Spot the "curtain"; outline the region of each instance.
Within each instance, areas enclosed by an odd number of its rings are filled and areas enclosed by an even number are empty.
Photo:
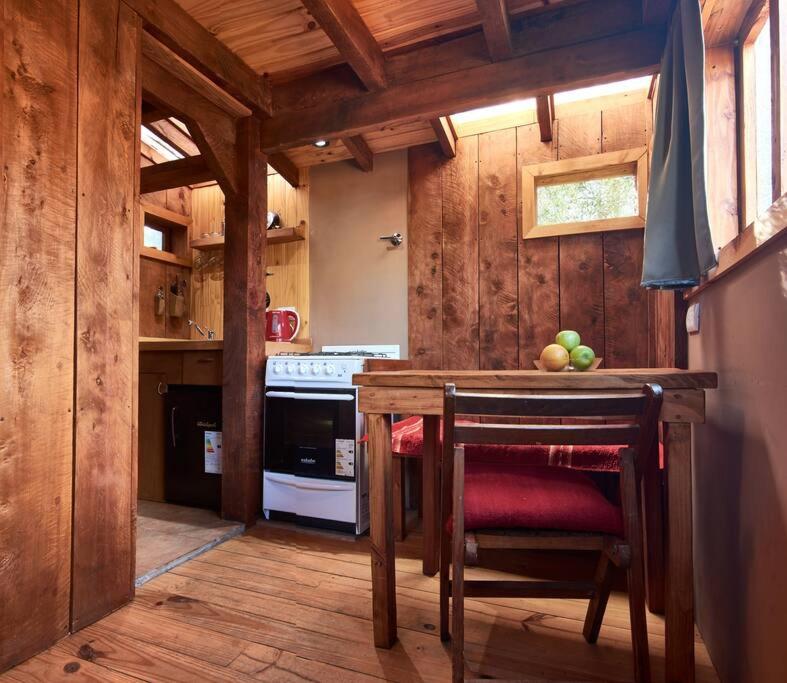
[[[669,29],[661,67],[651,164],[643,265],[642,285],[649,288],[680,289],[698,285],[701,276],[717,264],[708,221],[705,175],[704,41],[699,0],[679,0]]]

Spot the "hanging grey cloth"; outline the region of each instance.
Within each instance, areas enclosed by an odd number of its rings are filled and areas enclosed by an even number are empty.
[[[700,284],[700,276],[716,265],[708,218],[705,178],[704,65],[704,41],[698,0],[679,0],[671,24],[661,65],[660,78],[651,164],[643,265],[642,285],[649,288],[680,289]]]

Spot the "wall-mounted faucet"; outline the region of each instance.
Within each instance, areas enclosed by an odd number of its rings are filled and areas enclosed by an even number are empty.
[[[188,326],[193,326],[199,334],[205,337],[209,340],[215,340],[215,331],[210,328],[203,329],[196,321],[189,319],[188,322]]]

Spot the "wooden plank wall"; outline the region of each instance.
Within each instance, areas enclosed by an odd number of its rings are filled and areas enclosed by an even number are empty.
[[[623,231],[524,241],[521,237],[520,168],[524,165],[648,145],[652,118],[650,101],[644,100],[619,106],[602,100],[596,109],[586,103],[556,120],[553,141],[542,144],[537,123],[460,137],[456,159],[442,159],[432,144],[409,149],[409,352],[417,368],[488,369],[533,368],[532,362],[560,329],[576,329],[609,368],[656,365],[654,334],[655,296],[639,287],[643,242],[643,231]]]
[[[134,570],[133,513],[135,509],[136,335],[137,302],[134,293],[138,232],[136,190],[139,162],[138,132],[139,128],[137,62],[141,25],[137,15],[119,0],[80,0],[79,25],[77,268],[76,307],[76,389],[75,398],[72,629],[81,629],[132,598]]]
[[[309,208],[309,169],[300,169],[300,186],[294,189],[278,174],[267,175],[268,206],[279,213],[284,227],[294,227],[304,220],[307,226],[306,239],[295,243],[268,246],[266,250],[267,272],[271,274],[267,279],[266,285],[271,298],[272,307],[291,306],[297,309],[301,317],[300,339],[310,339],[309,308],[309,247],[308,230]],[[200,252],[193,249],[194,259],[206,263],[215,256],[214,261],[205,267],[195,267],[192,273],[192,293],[191,308],[194,319],[214,329],[219,339],[223,338],[224,282],[224,260],[222,250]],[[218,185],[193,189],[192,195],[192,238],[196,238],[207,232],[220,231],[224,214],[224,196]],[[191,338],[200,338],[196,332],[192,331]]]
[[[3,392],[0,401],[0,671],[34,654],[68,632],[70,585],[74,298],[75,264],[76,170],[77,7],[71,0],[1,0],[0,7],[0,60],[2,64],[2,95],[0,101],[0,156],[3,166],[3,184],[0,193],[0,383]]]

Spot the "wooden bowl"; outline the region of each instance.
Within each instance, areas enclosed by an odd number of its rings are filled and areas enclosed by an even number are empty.
[[[596,357],[591,366],[583,372],[587,372],[595,370],[602,364],[603,358],[601,357]],[[547,371],[546,367],[542,363],[540,360],[534,360],[533,363],[537,369],[543,371]],[[562,370],[562,372],[579,372],[570,365]]]

